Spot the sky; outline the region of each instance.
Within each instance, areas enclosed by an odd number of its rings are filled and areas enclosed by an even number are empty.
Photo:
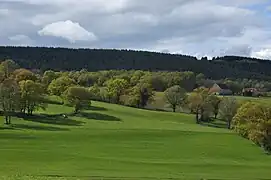
[[[0,0],[0,45],[25,46],[48,46],[52,47],[130,49],[185,54],[199,57],[206,56],[208,57],[230,55],[236,55],[253,57],[271,60],[271,0]]]

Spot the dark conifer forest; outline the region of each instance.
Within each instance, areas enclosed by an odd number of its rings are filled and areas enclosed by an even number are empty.
[[[49,70],[49,69],[57,71],[72,70],[78,70],[85,69],[89,71],[110,70],[121,70],[119,69],[130,70],[167,71],[191,71],[195,73],[203,73],[206,77],[211,79],[234,78],[243,78],[254,79],[269,80],[271,76],[271,61],[245,57],[231,56],[215,57],[211,60],[207,60],[207,58],[198,59],[192,56],[171,54],[152,52],[128,50],[102,49],[79,49],[57,48],[33,47],[2,47],[0,49],[0,60],[12,59],[22,67],[29,69],[38,69],[42,71]]]

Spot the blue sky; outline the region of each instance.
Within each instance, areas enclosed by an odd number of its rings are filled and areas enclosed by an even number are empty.
[[[59,46],[63,47],[106,48],[134,49],[187,54],[197,56],[209,56],[234,55],[249,56],[267,59],[271,59],[271,4],[269,0],[109,0],[17,0],[0,0],[0,45]]]

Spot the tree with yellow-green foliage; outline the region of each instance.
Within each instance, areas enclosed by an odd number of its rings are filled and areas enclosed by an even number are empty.
[[[121,95],[123,95],[125,90],[126,90],[128,86],[128,82],[126,80],[122,79],[112,79],[108,80],[105,84],[106,84],[106,88],[109,96],[111,100],[112,101],[118,104],[120,103],[120,99]]]
[[[35,82],[31,80],[24,80],[19,82],[20,90],[20,108],[21,112],[26,113],[30,115],[32,115],[35,110],[41,109],[45,109],[46,108],[45,97],[44,99],[45,93],[45,89],[44,89],[42,84],[40,83]]]
[[[90,91],[86,88],[78,86],[72,86],[74,87],[70,87],[64,92],[63,96],[64,100],[65,98],[66,104],[70,105],[74,107],[74,112],[77,113],[81,110],[86,108],[90,106],[91,104],[92,95]]]
[[[262,146],[265,150],[270,151],[271,151],[271,107],[268,105],[260,103],[252,102],[248,102],[244,104],[238,109],[237,113],[233,119],[233,123],[234,129],[237,132],[242,136],[249,139],[260,146]]]

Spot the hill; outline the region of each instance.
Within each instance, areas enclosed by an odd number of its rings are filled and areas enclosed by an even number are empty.
[[[212,58],[214,60],[207,60],[205,57],[200,60],[192,56],[168,54],[142,51],[105,49],[78,49],[56,48],[34,47],[0,47],[0,59],[12,59],[22,67],[29,69],[33,69],[46,70],[50,69],[55,70],[79,70],[84,68],[90,71],[107,70],[113,70],[124,69],[128,70],[132,69],[158,71],[158,70],[165,71],[192,71],[196,73],[203,73],[207,77],[212,79],[233,78],[239,78],[262,79],[269,80],[271,76],[271,61],[257,59],[244,57],[230,56]]]
[[[91,109],[83,112],[78,116],[69,115],[67,119],[63,119],[60,114],[72,112],[72,108],[64,106],[51,104],[46,112],[42,110],[32,118],[20,119],[13,119],[13,128],[0,128],[0,156],[1,162],[0,179],[15,180],[50,180],[61,179],[65,180],[86,179],[144,179],[149,180],[158,179],[268,179],[271,175],[270,169],[271,157],[266,155],[261,148],[225,129],[196,125],[194,116],[176,113],[154,112],[98,102],[94,102]]]

